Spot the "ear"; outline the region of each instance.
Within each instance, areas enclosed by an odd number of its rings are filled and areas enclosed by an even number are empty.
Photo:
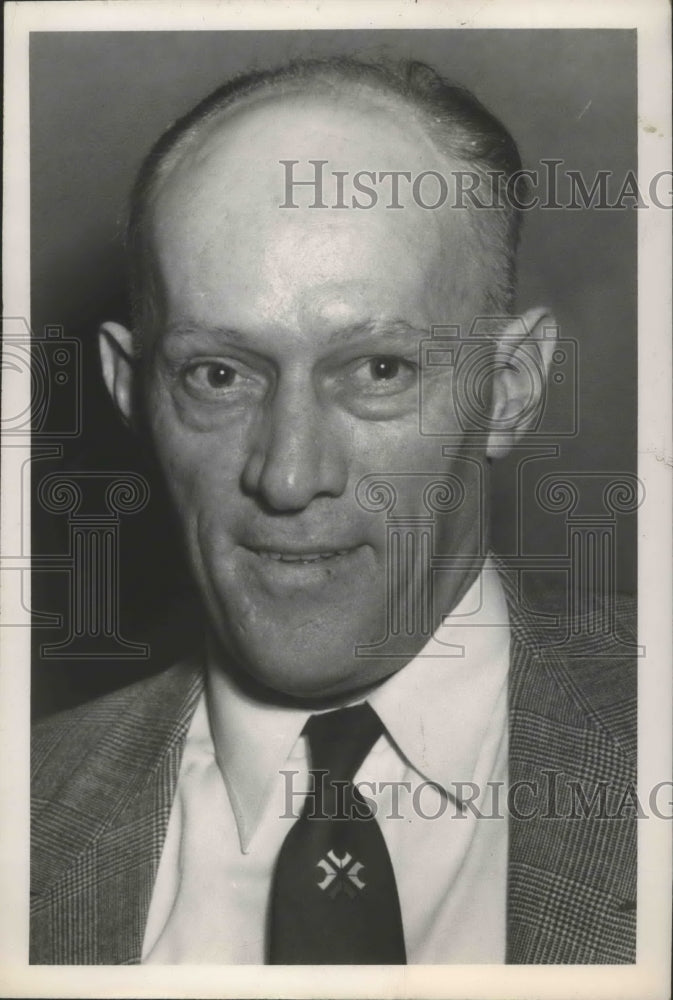
[[[498,337],[492,391],[490,430],[486,452],[489,458],[504,458],[522,435],[535,426],[545,402],[548,370],[558,332],[556,321],[550,311],[545,308],[528,310],[523,316],[513,317]]]
[[[133,335],[128,329],[118,323],[108,322],[102,325],[99,331],[99,348],[103,378],[114,403],[122,418],[126,424],[131,424],[133,417],[133,384],[136,366],[133,351]]]

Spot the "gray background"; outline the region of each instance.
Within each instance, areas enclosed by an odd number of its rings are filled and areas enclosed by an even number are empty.
[[[65,469],[145,468],[143,455],[116,422],[96,368],[95,333],[101,319],[127,317],[120,243],[128,191],[141,159],[159,133],[209,91],[235,72],[274,65],[293,56],[349,53],[367,57],[394,55],[425,60],[467,87],[503,121],[518,142],[525,167],[536,168],[542,158],[562,158],[566,169],[581,170],[589,181],[602,168],[621,178],[637,166],[636,32],[575,30],[373,31],[247,32],[34,33],[31,38],[31,154],[32,326],[38,332],[46,324],[62,324],[66,336],[81,339],[83,354],[84,427],[78,439],[65,443]],[[554,308],[563,336],[579,344],[580,436],[561,441],[561,458],[548,469],[618,473],[636,469],[636,211],[627,209],[526,212],[520,259],[520,308],[545,302]],[[183,638],[189,630],[165,619],[166,611],[190,595],[171,526],[158,496],[147,511],[124,524],[121,558],[123,630],[129,639],[152,642],[153,662],[88,664],[35,660],[33,705],[37,715],[75,702],[161,667],[174,654],[177,633]],[[514,500],[510,489],[517,459],[511,458],[496,469],[493,527],[495,546],[504,553],[513,549]],[[564,550],[564,519],[553,519],[525,503],[525,551],[539,553]],[[635,517],[619,519],[619,587],[631,591],[635,585]],[[37,506],[33,510],[35,551],[58,551],[65,542],[64,526]],[[65,589],[57,574],[35,574],[33,605],[38,610],[58,610]],[[35,642],[58,641],[58,630],[39,630]],[[43,461],[35,478],[58,467]]]

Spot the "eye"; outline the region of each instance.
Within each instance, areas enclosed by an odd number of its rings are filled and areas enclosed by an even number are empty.
[[[402,357],[386,355],[380,355],[364,359],[358,363],[353,372],[353,385],[358,387],[359,391],[370,396],[390,396],[404,392],[416,384],[417,366],[412,362]]]
[[[369,360],[369,368],[371,376],[375,381],[389,381],[396,378],[399,375],[401,366],[398,359],[391,357],[376,357]]]
[[[224,388],[230,386],[233,382],[236,376],[234,369],[227,365],[218,362],[203,366],[205,370],[204,374],[208,385],[215,389]]]
[[[217,399],[226,394],[228,390],[237,389],[243,377],[232,365],[217,360],[194,363],[183,369],[182,378],[184,386],[188,393],[198,399]]]
[[[410,358],[398,355],[370,355],[353,359],[346,367],[338,382],[340,393],[344,403],[351,411],[368,417],[379,418],[390,416],[414,404],[415,398],[414,392],[418,384],[418,364]]]

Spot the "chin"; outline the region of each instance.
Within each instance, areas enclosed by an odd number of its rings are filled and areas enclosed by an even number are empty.
[[[207,592],[209,616],[223,667],[249,686],[255,685],[271,694],[297,699],[312,700],[347,694],[376,682],[386,671],[369,659],[356,655],[357,646],[372,644],[385,630],[385,602],[373,602],[353,583],[345,594],[339,581],[330,581],[318,588],[306,585],[300,590],[285,588],[281,593],[270,595],[244,578],[238,580],[238,590],[228,581],[218,580],[218,587]]]
[[[327,640],[322,645],[322,653],[310,654],[304,646],[292,648],[292,641],[279,642],[234,648],[223,634],[218,644],[225,654],[220,660],[235,677],[238,684],[252,696],[263,701],[291,701],[317,704],[343,699],[374,686],[397,668],[400,664],[353,656],[355,640],[338,644],[342,649],[335,648],[333,639],[329,651]]]
[[[366,671],[367,677],[354,665],[332,664],[324,662],[305,664],[300,662],[288,663],[284,656],[285,663],[261,664],[257,663],[252,670],[250,666],[246,673],[258,684],[266,689],[270,697],[279,696],[305,702],[317,702],[347,696],[371,685],[376,682],[377,678],[370,676],[370,672]]]

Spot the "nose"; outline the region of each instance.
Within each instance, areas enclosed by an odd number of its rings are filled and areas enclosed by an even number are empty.
[[[243,470],[242,484],[245,491],[259,497],[270,507],[279,512],[290,512],[305,509],[316,496],[340,496],[346,487],[348,472],[343,437],[339,432],[339,419],[317,398],[313,385],[297,380],[293,383],[278,384],[273,400],[260,417],[259,425]]]

